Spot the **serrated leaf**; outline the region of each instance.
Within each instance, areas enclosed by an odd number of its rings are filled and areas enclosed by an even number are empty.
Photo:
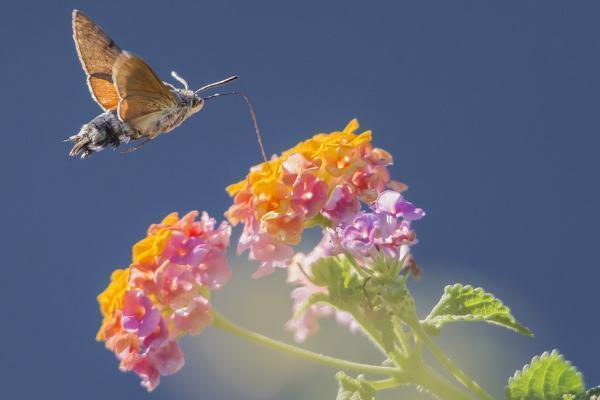
[[[584,395],[577,397],[577,400],[600,400],[600,386],[598,386],[587,390],[587,391]]]
[[[347,375],[343,372],[337,372],[336,377],[339,384],[339,388],[336,400],[375,400],[375,390],[369,383],[365,381],[361,374],[357,378],[353,378]]]
[[[489,323],[499,325],[525,335],[532,337],[533,333],[526,327],[517,322],[510,312],[509,308],[491,294],[486,292],[481,288],[474,288],[469,285],[456,284],[446,286],[442,297],[438,303],[431,312],[424,322],[431,327],[439,329],[445,324],[453,322],[463,322],[480,321]]]
[[[585,393],[585,388],[582,376],[572,364],[566,360],[555,350],[550,353],[546,352],[539,356],[534,357],[530,364],[524,366],[522,370],[515,372],[514,376],[509,379],[506,391],[506,396],[508,400],[552,400],[573,399]]]

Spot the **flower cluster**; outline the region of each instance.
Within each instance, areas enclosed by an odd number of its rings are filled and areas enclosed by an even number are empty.
[[[229,279],[229,271],[224,253],[229,244],[231,228],[225,221],[219,225],[204,212],[198,221],[198,212],[193,211],[180,218],[177,213],[170,214],[161,223],[150,225],[147,237],[133,245],[132,262],[128,269],[118,269],[111,275],[111,284],[97,297],[104,320],[97,336],[120,359],[120,370],[136,372],[142,380],[142,385],[151,391],[159,384],[160,376],[173,374],[183,366],[184,358],[176,339],[185,334],[197,334],[213,322],[209,300],[210,290],[219,289]]]
[[[402,191],[403,185],[390,179],[387,167],[393,162],[390,154],[371,145],[371,131],[355,134],[359,126],[357,120],[352,120],[343,131],[316,135],[266,162],[252,168],[246,179],[227,188],[230,195],[234,197],[234,203],[225,214],[232,224],[244,223],[244,230],[239,242],[238,252],[249,250],[251,259],[259,260],[260,266],[254,276],[258,277],[271,273],[274,268],[287,266],[293,255],[292,246],[300,242],[305,227],[317,224],[337,224],[351,221],[361,209],[361,203],[370,204],[388,187]]]
[[[249,250],[250,258],[260,261],[260,266],[253,276],[258,277],[271,273],[275,267],[288,267],[289,275],[288,281],[300,286],[293,290],[294,311],[304,311],[288,322],[287,327],[295,332],[296,340],[301,341],[318,330],[318,318],[334,314],[338,321],[355,328],[356,324],[349,314],[334,309],[328,305],[318,304],[302,307],[309,297],[327,290],[310,282],[310,265],[319,258],[344,252],[350,255],[361,265],[366,265],[375,253],[382,253],[399,260],[407,260],[409,246],[416,243],[416,236],[410,225],[411,221],[418,220],[424,215],[423,211],[404,199],[401,193],[407,187],[390,179],[387,167],[393,163],[390,153],[371,145],[371,132],[356,133],[359,127],[357,120],[352,120],[343,131],[316,135],[266,162],[252,168],[244,180],[227,188],[230,195],[234,196],[234,203],[225,214],[232,224],[243,223],[244,229],[238,245],[238,252]],[[321,224],[324,234],[322,242],[308,255],[300,253],[295,255],[292,246],[300,242],[304,228]],[[364,206],[370,207],[370,212],[363,211]]]

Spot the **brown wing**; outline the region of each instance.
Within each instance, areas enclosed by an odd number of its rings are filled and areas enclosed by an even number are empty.
[[[73,10],[73,35],[78,55],[83,68],[86,73],[88,85],[93,98],[104,110],[110,110],[117,107],[119,98],[112,81],[112,69],[117,57],[121,54],[121,50],[95,22],[78,10]]]
[[[151,68],[141,59],[123,51],[113,66],[113,80],[120,99],[118,109],[119,118],[123,121],[128,123],[131,127],[149,136],[154,137],[160,133],[160,123],[162,118],[177,106],[177,101],[165,85],[160,80]]]

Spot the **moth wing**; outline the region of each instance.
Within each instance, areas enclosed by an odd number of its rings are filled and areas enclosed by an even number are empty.
[[[108,110],[115,109],[118,105],[119,98],[112,79],[112,71],[114,63],[121,53],[121,49],[110,38],[94,21],[78,10],[74,10],[72,18],[73,32],[73,36],[80,61],[87,76],[87,81],[92,97],[103,109]]]
[[[177,107],[177,101],[168,88],[158,77],[150,67],[141,59],[127,52],[123,52],[113,66],[113,80],[119,96],[118,115],[121,120],[127,123],[133,128],[149,136],[158,136],[161,118],[169,113],[171,109]]]

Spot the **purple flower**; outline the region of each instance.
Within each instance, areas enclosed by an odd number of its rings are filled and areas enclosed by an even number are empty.
[[[366,257],[373,249],[376,237],[379,233],[380,229],[380,219],[378,215],[371,213],[364,213],[354,218],[354,219],[351,223],[340,229],[342,234],[341,243],[344,248],[349,251],[358,253]]]
[[[356,217],[351,223],[341,227],[337,230],[342,247],[357,257],[368,257],[374,251],[382,251],[392,257],[397,258],[400,256],[401,246],[411,245],[416,243],[416,234],[410,227],[410,221],[404,220],[400,220],[393,216],[382,212],[377,212],[373,213],[364,213]]]
[[[411,202],[406,201],[400,193],[395,191],[387,190],[380,194],[378,198],[372,207],[376,212],[383,212],[394,216],[397,218],[401,217],[405,220],[412,221],[421,219],[426,214],[423,210],[414,206]]]

